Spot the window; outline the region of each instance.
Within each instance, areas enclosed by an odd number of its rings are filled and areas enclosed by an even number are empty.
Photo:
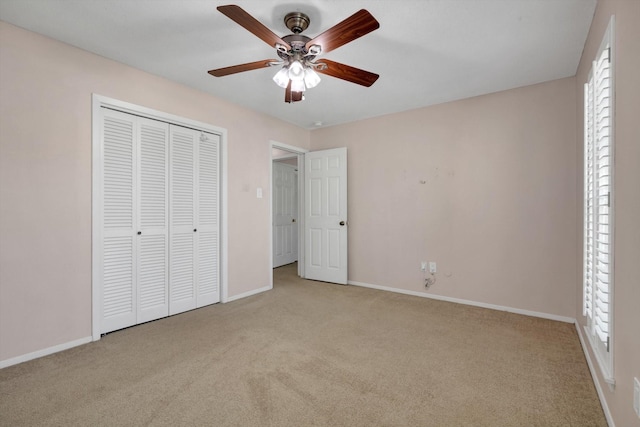
[[[612,329],[613,309],[612,299],[613,287],[613,127],[613,76],[612,46],[614,17],[612,17],[591,69],[584,91],[584,236],[583,313],[587,318],[586,333],[607,383],[613,384]]]

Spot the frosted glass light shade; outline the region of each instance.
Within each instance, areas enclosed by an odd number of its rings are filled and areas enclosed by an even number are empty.
[[[289,80],[288,69],[284,67],[283,68],[279,70],[273,78],[274,82],[279,86],[283,88],[287,88]]]
[[[305,73],[305,71],[303,65],[298,61],[293,61],[290,65],[288,69],[288,74],[289,78],[293,81],[298,80],[302,81],[304,77]]]
[[[309,68],[308,67],[305,71],[304,81],[307,88],[312,88],[316,86],[320,83],[321,80],[319,76],[313,69]]]

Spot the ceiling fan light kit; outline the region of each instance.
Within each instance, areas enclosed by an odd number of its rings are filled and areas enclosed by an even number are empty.
[[[285,102],[291,103],[303,100],[305,90],[317,86],[321,80],[318,73],[324,74],[367,87],[371,86],[380,76],[373,73],[329,60],[317,60],[320,53],[326,53],[367,34],[379,28],[379,22],[364,8],[313,39],[301,34],[310,24],[309,16],[301,12],[291,12],[285,15],[284,23],[293,34],[279,37],[237,5],[227,5],[216,8],[222,13],[276,49],[279,60],[264,60],[211,70],[208,73],[216,77],[220,77],[241,72],[272,66],[283,66],[273,77],[274,82],[285,90]]]

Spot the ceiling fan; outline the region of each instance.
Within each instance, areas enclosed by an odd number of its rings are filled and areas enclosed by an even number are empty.
[[[366,10],[361,10],[312,39],[301,34],[308,26],[310,22],[309,16],[301,12],[290,12],[284,18],[284,23],[293,34],[279,37],[256,19],[237,5],[227,5],[216,8],[222,13],[276,49],[278,60],[268,59],[211,70],[207,72],[216,77],[220,77],[241,72],[273,66],[282,66],[273,79],[277,84],[285,89],[285,102],[290,103],[304,100],[304,90],[315,87],[320,81],[319,73],[331,76],[367,87],[371,86],[378,78],[377,74],[326,59],[318,59],[318,56],[338,48],[379,28],[379,22]]]

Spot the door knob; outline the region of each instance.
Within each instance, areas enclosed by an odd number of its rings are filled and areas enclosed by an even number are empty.
[[[292,223],[295,223],[297,221],[294,219],[292,219]]]
[[[339,225],[342,226],[346,225],[345,224],[345,221],[340,221]]]
[[[197,232],[197,229],[192,230],[195,232]]]
[[[138,231],[137,234],[140,235],[143,233],[140,231]]]

